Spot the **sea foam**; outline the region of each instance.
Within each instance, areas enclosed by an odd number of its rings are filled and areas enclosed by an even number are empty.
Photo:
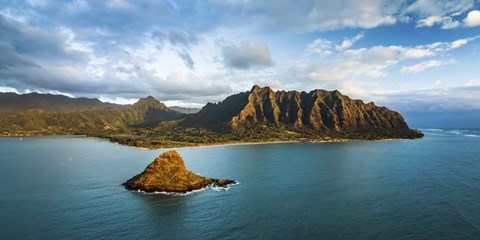
[[[225,186],[211,186],[212,190],[217,191],[228,191],[230,188],[230,186],[237,185],[241,183],[237,181],[235,183],[229,184]]]
[[[431,131],[436,131],[441,132],[445,130],[432,128],[428,128],[424,130]]]
[[[210,188],[214,191],[227,191],[229,190],[231,185],[237,185],[241,183],[237,181],[235,183],[229,184],[225,186],[220,187],[218,186],[213,186],[213,184],[211,184],[207,186],[200,189],[190,191],[186,192],[167,192],[163,191],[147,192],[140,190],[128,190],[131,192],[149,195],[158,195],[177,196],[186,196],[199,192],[205,191],[205,190]]]

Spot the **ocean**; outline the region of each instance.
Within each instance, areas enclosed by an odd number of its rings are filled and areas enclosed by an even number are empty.
[[[480,129],[422,129],[426,137],[417,140],[367,141],[332,143],[294,143],[206,147],[177,149],[185,161],[188,169],[203,176],[238,180],[240,184],[232,186],[226,191],[208,189],[183,196],[139,193],[125,190],[120,184],[142,171],[154,158],[167,150],[150,150],[123,146],[100,139],[77,137],[44,137],[0,138],[0,239],[390,239],[480,239]]]

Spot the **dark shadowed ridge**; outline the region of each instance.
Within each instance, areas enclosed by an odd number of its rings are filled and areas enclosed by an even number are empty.
[[[27,94],[5,93],[0,93],[0,115],[3,116],[17,114],[30,109],[36,109],[51,112],[65,112],[89,110],[108,109],[122,109],[127,107],[126,105],[122,105],[102,102],[98,99],[78,98],[72,98],[62,95],[45,94],[31,93]]]
[[[148,95],[148,97],[139,99],[137,102],[127,108],[125,111],[129,113],[133,116],[133,123],[131,120],[129,125],[133,127],[152,127],[156,126],[160,122],[170,120],[175,120],[183,117],[185,115],[170,109],[165,105],[153,97]]]

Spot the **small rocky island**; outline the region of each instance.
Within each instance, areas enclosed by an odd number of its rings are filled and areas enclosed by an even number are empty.
[[[133,177],[123,184],[127,190],[150,192],[160,192],[183,193],[203,188],[211,185],[215,187],[227,187],[227,185],[237,183],[233,180],[224,180],[208,178],[200,176],[186,169],[185,164],[180,154],[173,150],[164,153],[159,156],[150,164],[146,168],[143,172]]]

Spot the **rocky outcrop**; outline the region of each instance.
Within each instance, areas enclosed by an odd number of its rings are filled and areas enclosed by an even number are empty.
[[[295,130],[314,130],[320,132],[340,132],[344,131],[357,132],[374,130],[378,131],[411,133],[415,135],[399,113],[384,107],[377,106],[372,102],[366,104],[361,100],[352,99],[342,94],[338,91],[314,90],[310,92],[287,91],[274,91],[268,87],[254,86],[250,91],[231,96],[217,104],[208,104],[198,113],[187,117],[183,123],[185,126],[201,127],[232,132],[237,132],[260,126],[283,127]]]
[[[127,190],[131,190],[149,192],[170,192],[183,193],[203,188],[210,185],[221,187],[226,187],[227,185],[237,183],[233,180],[222,180],[203,177],[187,170],[183,160],[179,153],[175,151],[168,151],[159,156],[150,164],[146,168],[143,172],[133,177],[123,184]]]

